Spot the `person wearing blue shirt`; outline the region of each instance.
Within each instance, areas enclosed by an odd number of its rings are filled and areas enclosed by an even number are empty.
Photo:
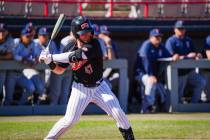
[[[60,75],[58,75],[52,72],[50,72],[49,77],[50,78],[45,79],[49,85],[49,89],[50,105],[56,105],[58,104],[63,105],[67,104],[70,91],[71,81],[71,73],[70,71],[66,71],[64,74]],[[54,41],[52,41],[49,48],[49,52],[52,54],[58,54],[62,52],[63,52],[64,48],[69,45],[71,46],[75,44],[74,38],[71,38],[74,36],[69,35],[61,40],[61,45],[59,46],[56,45]],[[49,41],[49,32],[47,28],[45,27],[43,27],[39,29],[38,34],[38,39],[34,40],[39,43],[41,47],[39,48],[43,49],[46,47]],[[49,71],[47,71],[48,72],[49,74]],[[41,51],[40,52],[41,54]]]
[[[166,42],[166,49],[168,50],[173,61],[176,61],[184,59],[198,59],[202,58],[202,55],[200,53],[196,53],[194,50],[194,47],[191,38],[190,39],[187,35],[186,37],[186,30],[184,21],[180,21],[182,20],[175,22],[174,30],[175,34],[168,38]],[[198,103],[201,98],[201,93],[204,88],[206,84],[205,78],[200,75],[200,74],[195,72],[195,70],[191,69],[187,69],[183,70],[179,70],[179,101],[182,102],[182,98],[184,94],[184,90],[187,84],[188,84],[193,87],[193,92],[191,100],[192,103]]]
[[[35,41],[34,42],[38,44],[39,46],[39,53],[38,51],[39,55],[44,48],[45,50],[49,42],[49,29],[46,27],[41,27],[38,31],[38,38],[33,40]],[[55,53],[59,53],[59,49],[54,41],[52,41],[49,48],[50,53],[55,54]]]
[[[104,58],[105,60],[109,60],[118,59],[119,57],[117,47],[115,43],[111,37],[111,33],[106,25],[100,25],[98,37],[99,43],[101,39],[102,41],[103,39],[103,48],[105,48],[105,53]],[[118,89],[119,73],[118,71],[111,68],[106,68],[103,73],[103,77],[104,79],[113,91],[116,91],[113,93],[117,93]]]
[[[154,107],[155,99],[156,95],[160,95],[162,105],[165,101],[166,94],[167,94],[165,89],[158,76],[159,66],[158,59],[161,58],[168,57],[168,53],[164,46],[161,43],[162,39],[162,35],[159,30],[160,29],[153,29],[150,31],[150,35],[149,39],[144,42],[143,43],[140,48],[138,52],[138,57],[136,70],[138,74],[137,73],[136,80],[138,81],[144,85],[145,89],[144,95],[142,103],[142,113],[145,113],[154,111]]]
[[[36,29],[33,23],[34,22],[30,22],[26,24],[25,27],[26,28],[31,30],[32,34],[32,38],[33,40],[36,34]]]
[[[210,87],[208,83],[210,83],[210,70],[208,69],[204,69],[203,71],[202,69],[202,74],[203,74],[206,80],[206,84],[207,82],[205,89],[206,97],[206,101],[204,101],[209,103],[210,101]],[[202,53],[205,59],[206,59],[210,60],[210,35],[208,35],[205,40],[204,49],[203,47]]]
[[[6,25],[4,23],[0,23],[0,61],[8,60],[12,60],[12,53],[14,45],[14,41],[12,37],[9,34],[8,30],[6,29]],[[1,94],[4,84],[6,87],[6,81],[7,75],[8,75],[10,71],[6,70],[0,70],[0,92]],[[8,98],[4,99],[4,100],[8,101]],[[6,97],[8,97],[7,95]]]
[[[51,101],[50,104],[53,105],[59,104],[60,105],[66,105],[68,103],[69,95],[71,90],[72,78],[72,72],[70,69],[66,71],[61,75],[56,74],[52,72],[51,71],[50,82],[50,97]],[[67,48],[71,46],[73,49],[74,45],[73,40],[75,40],[73,36],[72,37],[70,33],[70,37],[68,34],[68,36],[63,38],[60,43],[59,53],[65,52]]]
[[[14,60],[23,64],[29,67],[33,67],[34,65],[38,63],[38,56],[39,56],[37,52],[38,52],[36,44],[32,39],[32,30],[31,30],[28,28],[23,28],[21,32],[21,37],[14,40],[15,44],[15,47],[13,51],[13,56]],[[14,92],[15,86],[16,84],[22,88],[23,88],[23,92],[20,99],[17,104],[22,105],[24,105],[28,103],[27,97],[28,98],[30,96],[36,91],[37,93],[42,91],[36,89],[40,89],[38,88],[37,88],[32,79],[29,79],[35,75],[36,73],[36,71],[30,72],[25,72],[25,68],[24,70],[15,70],[8,76],[7,83],[6,92],[8,97],[9,96],[10,97],[8,102],[5,103],[8,104],[9,104]]]

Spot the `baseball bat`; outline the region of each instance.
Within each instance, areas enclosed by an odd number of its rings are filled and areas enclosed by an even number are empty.
[[[65,20],[66,16],[64,14],[60,14],[60,15],[53,29],[53,31],[51,35],[50,39],[46,48],[47,52],[49,52],[49,48],[51,43],[54,38],[55,40],[55,38],[60,30]]]
[[[50,37],[50,39],[48,43],[46,48],[41,47],[43,48],[42,49],[46,51],[48,54],[49,52],[49,50],[52,40],[55,39],[55,38],[60,30],[64,22],[66,17],[65,16],[64,14],[60,14],[60,15],[53,29],[53,31]],[[42,61],[41,61],[42,63],[44,62]]]

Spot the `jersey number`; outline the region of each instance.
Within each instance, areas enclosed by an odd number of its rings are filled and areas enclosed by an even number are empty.
[[[89,75],[93,73],[93,70],[91,64],[90,64],[86,66],[85,69],[85,73],[89,74]]]

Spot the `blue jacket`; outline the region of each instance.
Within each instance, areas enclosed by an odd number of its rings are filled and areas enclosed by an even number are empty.
[[[157,76],[159,68],[158,69],[159,64],[157,60],[160,58],[170,57],[168,52],[163,45],[164,44],[160,44],[158,48],[154,47],[150,41],[151,40],[146,40],[141,46],[138,52],[138,59],[139,59],[137,63],[137,68],[139,72],[139,73],[146,74],[150,76]]]

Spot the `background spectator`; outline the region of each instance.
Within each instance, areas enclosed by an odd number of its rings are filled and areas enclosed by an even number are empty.
[[[37,49],[38,49],[35,43],[32,38],[33,35],[31,30],[29,28],[25,28],[21,30],[21,35],[20,39],[15,39],[15,48],[13,52],[14,60],[15,60],[30,67],[31,67],[37,63],[36,57],[37,58],[38,56],[36,48]],[[33,82],[28,77],[29,75],[26,77],[22,71],[23,70],[13,70],[15,71],[11,72],[9,76],[7,81],[6,94],[7,95],[10,97],[12,97],[14,92],[15,86],[16,84],[22,88],[24,89],[18,104],[21,105],[27,104],[27,99],[36,89],[36,88]],[[36,74],[36,72],[32,73],[34,74],[31,73],[31,77]]]
[[[203,69],[205,70],[201,70],[201,73],[204,75],[206,82],[205,92],[206,94],[205,102],[209,103],[210,101],[210,84],[209,86],[210,80],[210,70],[208,69]],[[209,60],[210,58],[210,35],[208,35],[205,40],[205,44],[203,49],[202,54],[204,58]]]
[[[55,105],[59,104],[64,105],[62,104],[67,104],[70,91],[70,89],[72,78],[72,73],[69,69],[62,74],[63,75],[58,75],[52,72],[51,72],[49,84],[49,88],[50,102],[51,105]],[[73,48],[75,44],[75,39],[71,33],[69,35],[65,37],[61,40],[60,47],[54,48],[53,47],[52,54],[56,54],[60,53],[65,52],[65,50],[69,47]]]
[[[191,38],[190,38],[185,34],[186,32],[184,21],[178,21],[175,23],[174,30],[175,34],[168,38],[167,42],[166,43],[166,48],[169,52],[172,57],[173,61],[176,61],[184,59],[198,59],[202,57],[203,56],[199,53],[195,53],[193,44]],[[192,103],[198,103],[201,98],[201,93],[204,88],[206,84],[204,77],[203,77],[198,73],[196,73],[194,69],[187,69],[183,70],[180,70],[179,73],[179,98],[180,102],[182,102],[182,98],[185,94],[184,93],[185,86],[189,84],[192,88],[193,86],[193,92],[191,100]]]
[[[0,64],[1,62],[2,61],[7,60],[11,60],[12,58],[12,53],[14,45],[14,41],[12,37],[10,35],[6,28],[6,25],[4,23],[0,23]],[[9,71],[7,70],[0,70],[0,93],[2,92],[3,88],[3,87],[6,82],[7,73],[9,73]],[[12,100],[10,96],[5,96],[4,99],[6,101],[3,103],[7,105],[10,104],[11,100]]]
[[[99,39],[103,40],[106,52],[106,58],[104,59],[108,60],[117,59],[118,57],[117,47],[113,40],[112,39],[110,35],[111,34],[106,25],[101,25],[100,28],[100,34],[98,35]],[[117,93],[118,92],[119,78],[119,73],[118,71],[111,68],[106,68],[103,73],[103,78],[105,78],[110,86],[112,86],[112,91],[113,89],[114,93]]]
[[[38,38],[34,40],[38,45],[39,46],[39,50],[38,54],[40,54],[43,49],[46,49],[47,46],[49,41],[49,31],[47,30],[50,30],[46,27],[41,27],[38,32]],[[47,88],[47,87],[49,84],[49,82],[50,70],[44,70],[46,71],[42,71],[41,74],[42,76],[41,77],[43,82],[41,83],[45,83],[42,85],[44,85],[46,89]],[[54,41],[52,41],[49,48],[49,51],[53,53],[53,52],[57,50],[57,47]],[[46,90],[45,90],[41,96],[39,96],[39,101],[42,101],[43,104],[47,99],[47,97]]]
[[[144,85],[144,91],[142,104],[142,108],[141,112],[143,113],[154,112],[156,107],[155,105],[156,97],[159,96],[161,105],[162,104],[164,104],[166,99],[167,93],[161,80],[158,74],[160,64],[159,66],[158,59],[160,58],[169,57],[168,53],[165,48],[161,43],[162,39],[162,35],[159,30],[160,29],[154,29],[150,31],[150,35],[149,39],[144,42],[143,43],[140,48],[138,52],[138,59],[137,73],[136,80],[140,82],[139,83]]]

